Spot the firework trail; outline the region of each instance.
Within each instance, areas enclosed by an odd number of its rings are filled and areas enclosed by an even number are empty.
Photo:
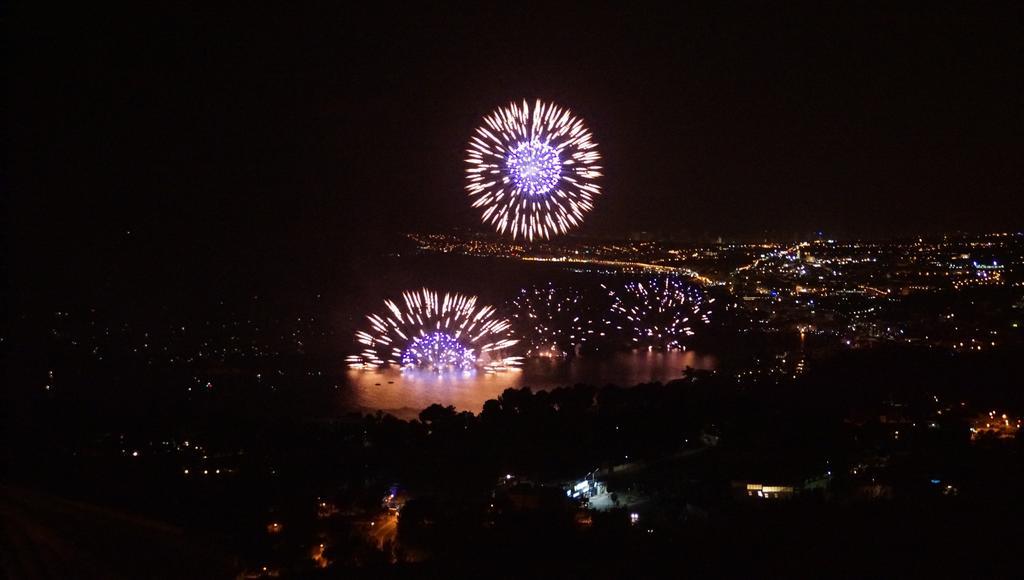
[[[522,104],[512,103],[487,115],[470,140],[466,162],[467,190],[474,207],[482,210],[482,221],[492,226],[500,233],[531,240],[565,233],[580,224],[585,213],[591,210],[600,190],[595,180],[601,176],[600,157],[590,131],[567,109],[537,100],[532,107],[524,100]]]
[[[511,302],[513,328],[517,335],[523,337],[523,341],[527,346],[527,356],[561,356],[572,352],[576,346],[585,343],[594,332],[591,322],[587,315],[588,310],[583,305],[583,293],[576,289],[560,287],[550,284],[522,289]]]
[[[618,288],[611,289],[602,284],[612,301],[608,316],[604,322],[605,327],[619,331],[634,345],[670,349],[685,348],[687,338],[695,334],[698,327],[709,324],[712,312],[709,308],[715,299],[706,300],[700,288],[674,276],[661,276],[643,280],[631,281]]]
[[[356,340],[364,346],[361,354],[349,356],[347,361],[352,368],[378,368],[392,365],[407,369],[423,369],[437,372],[481,369],[491,372],[517,367],[521,358],[504,356],[503,351],[519,342],[510,337],[510,324],[508,320],[497,318],[493,306],[478,306],[476,297],[447,293],[442,296],[425,288],[420,291],[403,292],[403,305],[385,299],[385,312],[367,315],[370,328],[356,333]]]

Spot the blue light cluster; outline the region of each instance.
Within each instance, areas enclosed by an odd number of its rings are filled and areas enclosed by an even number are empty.
[[[477,361],[473,350],[465,347],[453,335],[443,332],[436,332],[416,337],[406,346],[401,355],[401,363],[404,368],[417,368],[437,372],[454,371],[469,371],[474,369]]]
[[[529,196],[537,196],[546,194],[554,188],[561,176],[561,161],[556,150],[546,143],[536,140],[530,140],[522,143],[510,151],[506,159],[506,168],[510,178],[519,190]]]

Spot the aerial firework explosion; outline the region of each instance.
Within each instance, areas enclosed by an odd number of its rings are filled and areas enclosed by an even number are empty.
[[[704,325],[709,324],[712,311],[708,309],[715,299],[706,300],[699,288],[675,276],[662,276],[640,281],[632,281],[617,289],[610,289],[603,285],[612,300],[609,316],[605,321],[606,327],[613,328],[625,334],[634,345],[668,349],[685,348],[685,339],[694,335],[697,324]]]
[[[526,355],[531,356],[560,356],[571,352],[575,346],[586,342],[588,336],[594,332],[588,323],[585,309],[582,304],[582,293],[576,289],[559,287],[549,283],[548,285],[522,289],[516,297],[511,301],[513,309],[513,326],[518,336],[523,337],[528,349]]]
[[[600,157],[590,131],[569,110],[538,100],[532,107],[524,100],[521,105],[513,103],[484,117],[484,124],[477,129],[469,144],[466,173],[468,182],[466,187],[475,207],[483,209],[482,220],[496,228],[499,233],[511,233],[513,239],[521,236],[527,239],[548,238],[553,234],[563,234],[581,223],[584,213],[592,209],[594,199],[601,191],[595,180],[601,176]]]
[[[521,357],[507,357],[501,352],[519,342],[509,336],[510,322],[495,317],[495,309],[491,306],[477,306],[477,298],[445,293],[441,298],[438,293],[424,288],[420,292],[403,292],[404,308],[390,300],[385,300],[386,313],[367,315],[371,330],[357,332],[355,339],[365,347],[360,354],[347,357],[351,368],[377,368],[392,365],[407,369],[421,369],[438,372],[457,370],[466,371],[481,368],[489,372],[507,369],[518,365]]]

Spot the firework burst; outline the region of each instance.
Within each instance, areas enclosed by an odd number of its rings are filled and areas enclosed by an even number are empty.
[[[522,104],[512,103],[489,114],[470,140],[466,168],[467,188],[473,207],[482,209],[482,222],[492,225],[500,233],[528,239],[547,238],[554,234],[563,234],[581,223],[584,214],[592,209],[595,198],[601,193],[595,179],[601,176],[600,157],[590,132],[583,123],[568,110],[539,100],[532,107],[524,100]]]
[[[390,300],[385,300],[385,313],[367,315],[370,329],[356,332],[356,340],[365,347],[360,354],[348,357],[347,361],[352,368],[378,368],[392,365],[407,369],[415,368],[438,372],[451,371],[467,371],[480,368],[490,372],[513,368],[519,364],[520,357],[506,357],[502,352],[519,342],[509,336],[510,322],[496,317],[494,306],[477,306],[477,298],[456,294],[440,294],[425,288],[420,291],[404,292],[402,306]]]
[[[610,289],[603,285],[612,301],[609,316],[605,321],[605,326],[623,332],[634,345],[669,349],[684,348],[687,338],[694,335],[698,326],[708,324],[712,313],[710,307],[715,299],[705,300],[703,293],[699,288],[674,276],[662,276],[644,280],[632,281],[616,289]]]
[[[511,302],[512,310],[513,327],[517,335],[522,337],[527,347],[527,356],[554,356],[568,354],[578,345],[584,343],[593,332],[587,319],[586,310],[582,305],[583,297],[581,292],[572,288],[564,288],[549,284],[548,285],[522,289]]]

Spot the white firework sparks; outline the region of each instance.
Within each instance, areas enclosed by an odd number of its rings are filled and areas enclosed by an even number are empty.
[[[661,276],[642,281],[632,281],[613,291],[604,286],[612,300],[610,315],[604,324],[625,333],[633,345],[672,349],[685,348],[685,339],[694,335],[697,326],[709,324],[712,312],[709,308],[715,299],[705,300],[703,294],[697,287],[674,276]]]
[[[600,157],[589,129],[567,109],[537,100],[532,108],[525,100],[521,104],[513,103],[486,116],[469,143],[466,173],[468,182],[466,188],[475,208],[482,208],[482,222],[492,225],[500,233],[528,239],[547,238],[554,234],[563,234],[581,223],[584,214],[592,209],[601,187],[595,181],[601,176]]]
[[[519,365],[521,358],[505,356],[504,351],[519,342],[509,336],[510,321],[495,317],[495,309],[491,306],[478,306],[476,297],[445,293],[442,297],[436,292],[425,288],[420,291],[408,291],[403,293],[404,308],[390,300],[385,300],[386,312],[368,315],[370,330],[356,332],[356,340],[365,347],[361,353],[347,358],[350,367],[369,369],[394,365],[404,369],[417,368],[440,372],[451,370],[465,371],[479,368],[491,372],[513,368]]]
[[[527,356],[556,356],[568,354],[578,345],[586,342],[588,336],[594,333],[587,319],[586,310],[582,304],[583,297],[581,292],[572,288],[559,287],[549,283],[548,285],[522,289],[511,302],[513,309],[513,326],[518,335],[523,337],[528,347]]]

